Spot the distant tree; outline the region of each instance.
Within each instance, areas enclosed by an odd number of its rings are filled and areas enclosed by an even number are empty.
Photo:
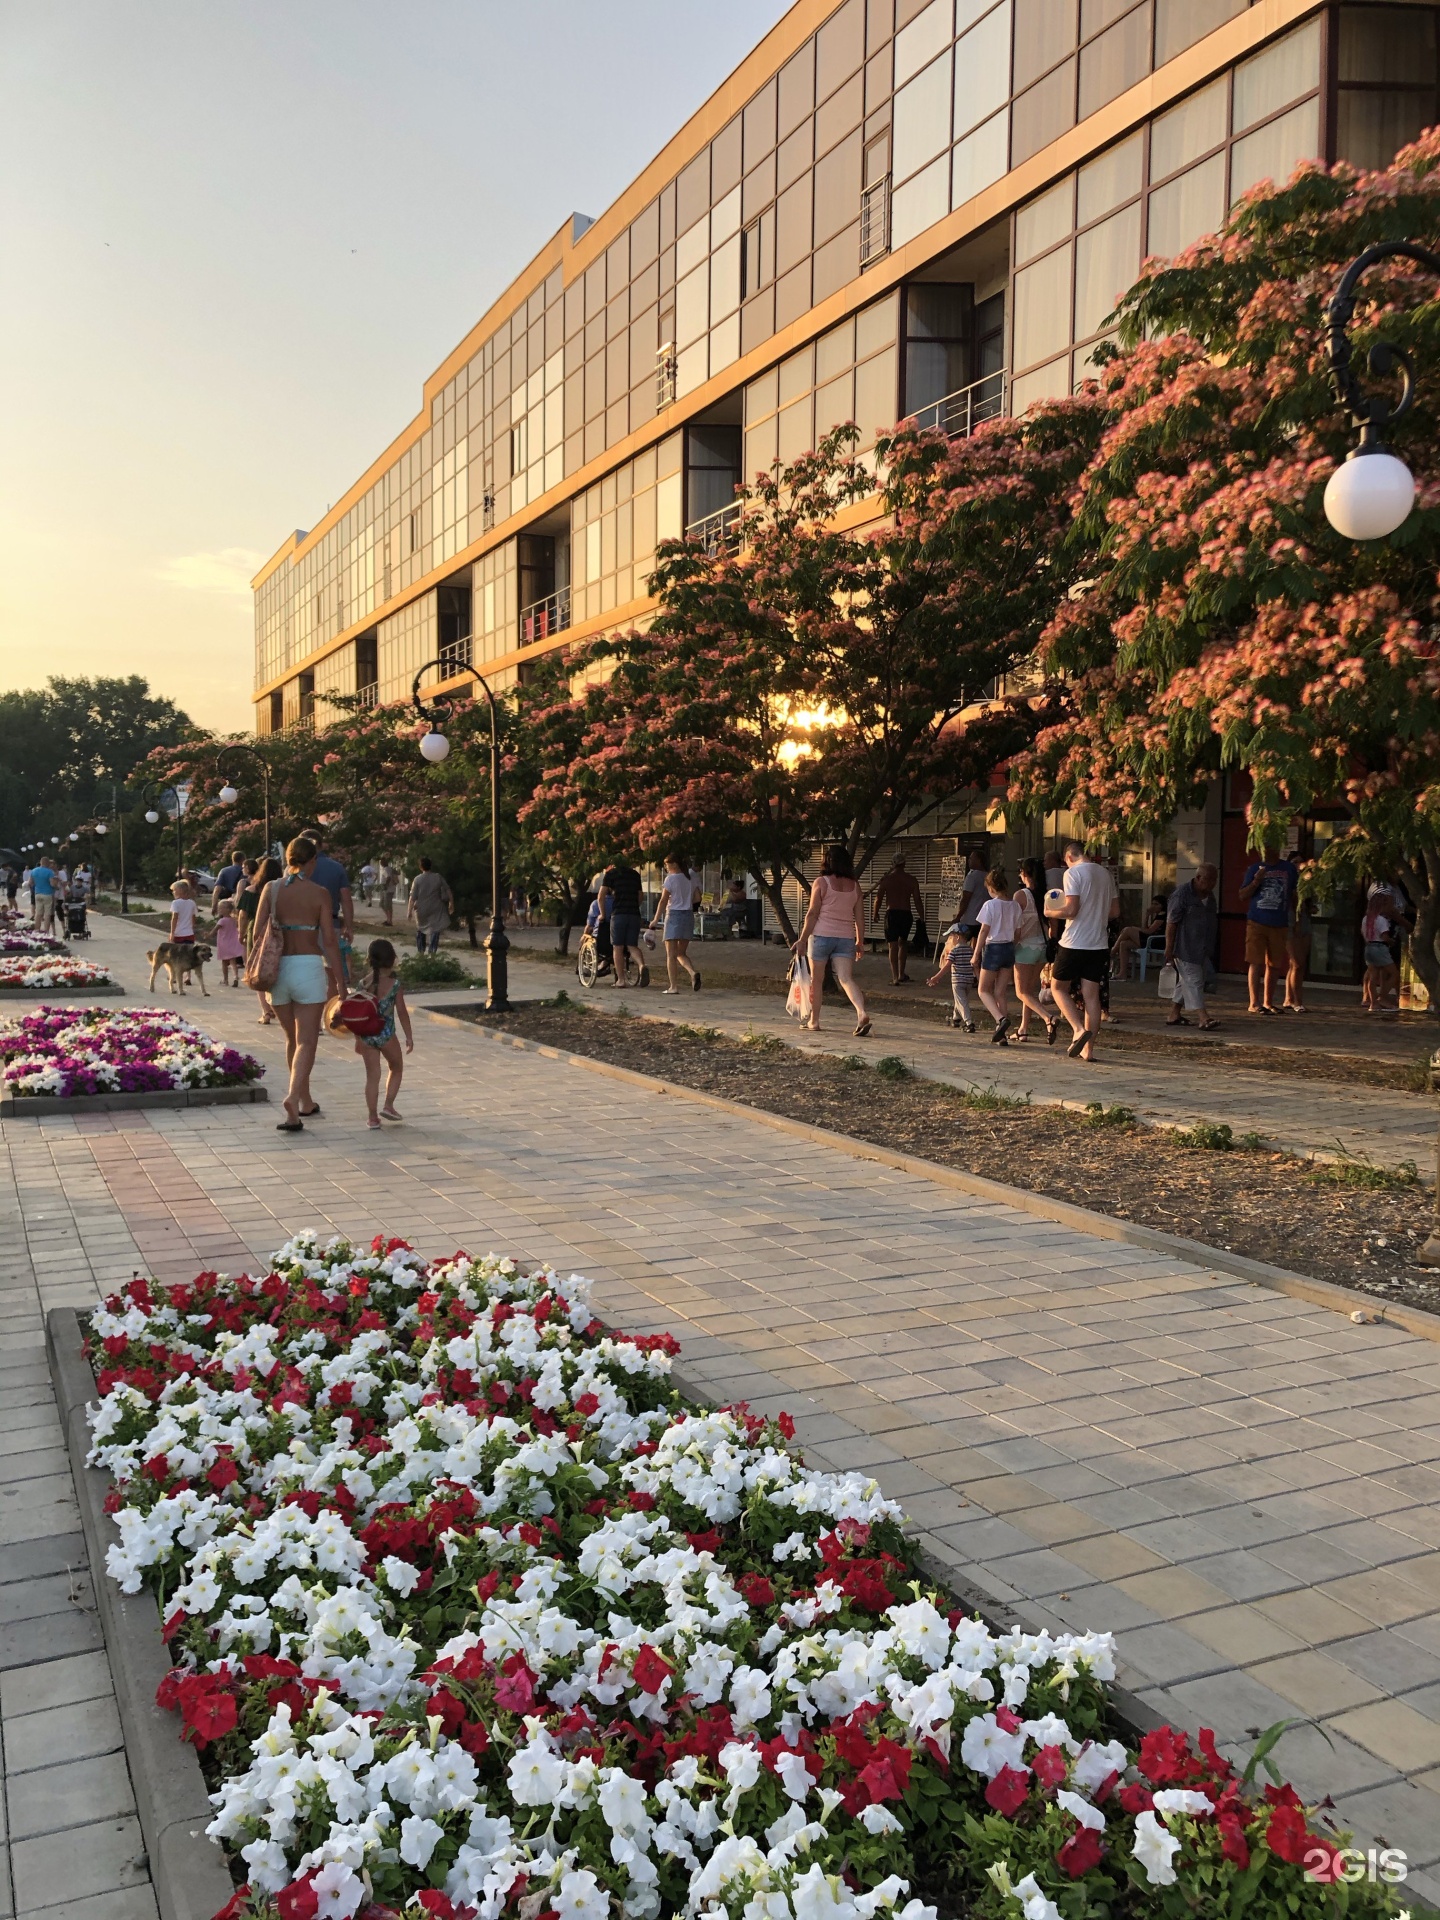
[[[191,721],[171,700],[152,694],[144,677],[133,675],[124,677],[52,677],[44,688],[0,693],[0,841],[11,846],[52,834],[66,835],[87,814],[108,812],[156,745],[176,743],[193,731]]]

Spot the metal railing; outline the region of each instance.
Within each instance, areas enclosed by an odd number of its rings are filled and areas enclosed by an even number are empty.
[[[740,544],[741,503],[737,500],[691,523],[686,529],[687,540],[700,542],[707,556],[715,557],[724,552],[734,551]]]
[[[571,590],[566,586],[521,610],[520,619],[520,645],[530,645],[568,628],[571,623]]]
[[[472,666],[472,638],[468,635],[463,635],[439,645],[437,655],[447,674],[459,673]]]
[[[1008,371],[1002,368],[911,414],[908,419],[917,427],[940,430],[949,437],[967,437],[982,423],[1004,415],[1008,408]]]
[[[359,708],[374,708],[378,703],[378,681],[357,688],[356,693],[357,704]]]
[[[890,247],[890,177],[888,174],[863,191],[861,198],[860,243],[860,265],[862,270],[888,252]]]
[[[675,403],[678,395],[678,359],[672,343],[668,342],[657,351],[656,370],[656,408],[658,412]]]

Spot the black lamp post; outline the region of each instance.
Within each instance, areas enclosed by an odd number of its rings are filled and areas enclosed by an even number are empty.
[[[470,675],[482,689],[489,705],[490,737],[492,919],[484,946],[487,957],[487,1011],[508,1012],[508,952],[510,943],[505,930],[501,891],[500,817],[500,759],[497,704],[488,683],[475,668],[437,659],[425,664],[416,674],[412,687],[412,702],[419,717],[426,721],[431,730],[419,741],[421,755],[429,762],[437,765],[447,757],[451,747],[439,724],[448,714],[449,700],[443,696],[436,706],[428,707],[420,700],[420,685],[425,673],[435,667],[450,676],[460,670]]]
[[[1414,480],[1406,464],[1384,446],[1380,430],[1409,411],[1415,398],[1414,367],[1407,354],[1391,343],[1377,340],[1367,355],[1368,371],[1382,377],[1399,370],[1402,382],[1400,396],[1393,402],[1385,395],[1366,395],[1352,364],[1348,330],[1353,319],[1356,287],[1366,270],[1384,260],[1398,257],[1412,260],[1440,278],[1440,255],[1413,242],[1400,241],[1378,244],[1364,251],[1345,269],[1328,306],[1330,367],[1336,396],[1360,430],[1359,444],[1331,476],[1324,492],[1326,518],[1339,534],[1356,542],[1386,538],[1403,524],[1414,506]],[[1440,1190],[1437,1186],[1436,1209],[1429,1236],[1415,1258],[1424,1266],[1440,1268]],[[1431,1061],[1432,1079],[1440,1069],[1439,1050]]]
[[[216,760],[216,771],[224,781],[218,796],[222,804],[232,805],[239,799],[239,791],[229,776],[229,765],[236,755],[248,756],[258,765],[262,782],[265,845],[264,852],[268,861],[271,848],[270,807],[270,770],[265,756],[259,749],[244,742],[239,742],[222,749]]]
[[[183,856],[183,831],[184,799],[176,787],[155,782],[148,782],[142,792],[142,801],[146,803],[145,819],[151,825],[158,824],[161,817],[160,803],[168,793],[174,803],[174,812],[176,839],[177,878],[184,877],[185,870]]]

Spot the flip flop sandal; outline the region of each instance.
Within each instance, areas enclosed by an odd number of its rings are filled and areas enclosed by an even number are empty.
[[[1087,1028],[1074,1038],[1066,1051],[1067,1057],[1073,1059],[1079,1057],[1086,1045],[1092,1042],[1098,1036],[1092,1031]]]

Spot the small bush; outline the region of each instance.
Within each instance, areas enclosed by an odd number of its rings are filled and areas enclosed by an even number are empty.
[[[741,1037],[741,1043],[759,1053],[766,1054],[776,1054],[787,1050],[786,1043],[776,1036],[760,1032],[751,1027]]]
[[[712,1044],[721,1037],[719,1029],[685,1022],[680,1022],[673,1027],[673,1032],[680,1036],[708,1045]]]
[[[912,1069],[900,1056],[885,1056],[876,1061],[875,1071],[889,1080],[903,1081],[915,1078]]]
[[[1382,1167],[1362,1158],[1347,1158],[1333,1162],[1318,1164],[1304,1176],[1309,1183],[1368,1190],[1401,1190],[1414,1187],[1419,1183],[1418,1169],[1414,1161],[1403,1161],[1395,1169]]]
[[[985,1112],[1024,1106],[1029,1104],[1028,1096],[1014,1095],[1000,1092],[994,1085],[987,1088],[971,1090],[960,1094],[961,1104],[974,1111]]]
[[[398,978],[403,986],[412,987],[469,983],[472,977],[460,961],[451,953],[412,954],[401,960],[397,968]]]
[[[1202,1120],[1189,1129],[1175,1131],[1174,1138],[1178,1144],[1198,1149],[1221,1152],[1233,1151],[1238,1146],[1232,1129],[1227,1123],[1215,1123]]]
[[[1084,1116],[1086,1123],[1095,1126],[1133,1127],[1136,1123],[1136,1117],[1133,1110],[1118,1104],[1107,1107],[1100,1101],[1087,1103]]]
[[[841,1069],[849,1072],[862,1071],[866,1070],[867,1063],[863,1057],[852,1054],[841,1056],[838,1063]]]
[[[1413,1058],[1405,1067],[1404,1084],[1407,1090],[1428,1093],[1435,1089],[1435,1060],[1431,1053],[1425,1052]]]

